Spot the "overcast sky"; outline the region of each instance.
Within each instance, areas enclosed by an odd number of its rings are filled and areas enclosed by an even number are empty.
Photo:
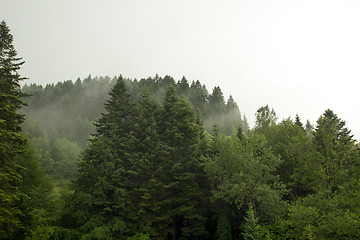
[[[226,99],[231,94],[239,106],[241,112],[246,114],[252,127],[255,113],[258,108],[267,104],[274,109],[280,119],[294,116],[298,113],[304,122],[308,119],[314,124],[319,116],[328,108],[332,109],[338,116],[347,122],[347,127],[360,139],[360,112],[359,107],[360,81],[360,1],[354,0],[293,0],[217,0],[112,0],[64,0],[60,1],[42,0],[0,0],[0,18],[8,23],[14,38],[14,44],[19,56],[26,61],[20,73],[29,78],[26,83],[44,84],[93,76],[115,76],[121,74],[125,77],[138,78],[153,76],[157,73],[161,76],[170,75],[179,80],[183,75],[190,81],[197,80],[206,85],[211,93],[213,86],[220,86]]]

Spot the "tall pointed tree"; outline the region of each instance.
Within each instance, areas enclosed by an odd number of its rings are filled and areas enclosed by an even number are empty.
[[[71,197],[69,203],[71,212],[70,214],[72,221],[68,222],[69,227],[75,227],[75,234],[83,235],[89,238],[106,238],[110,236],[117,237],[124,236],[128,230],[125,224],[124,209],[132,204],[128,196],[128,188],[129,180],[132,176],[131,167],[133,142],[134,140],[133,133],[135,109],[134,104],[130,102],[130,96],[127,91],[123,78],[120,76],[110,93],[110,99],[105,105],[107,113],[102,114],[101,118],[95,123],[97,130],[92,139],[90,145],[85,151],[78,166],[78,175],[74,182],[73,187],[74,193]]]
[[[48,221],[51,198],[49,194],[52,190],[52,186],[47,177],[40,168],[39,163],[29,145],[28,140],[22,133],[21,125],[24,120],[24,115],[17,112],[22,106],[26,105],[21,98],[27,95],[21,92],[19,82],[24,79],[18,72],[21,66],[24,62],[17,57],[17,53],[13,45],[13,38],[7,25],[3,20],[0,24],[0,239],[23,239],[28,238],[34,239],[36,234],[42,233],[48,237],[52,230],[48,228]],[[41,224],[42,229],[38,229]]]
[[[20,125],[24,120],[24,116],[16,112],[26,104],[20,99],[25,95],[19,90],[19,82],[23,79],[18,72],[20,66],[24,63],[21,59],[17,57],[17,53],[13,45],[13,38],[5,21],[0,22],[0,238],[5,239],[12,238],[13,234],[22,227],[18,217],[22,214],[16,204],[23,196],[18,187],[22,178],[19,172],[21,168],[16,160],[18,156],[26,151],[26,144],[27,139],[21,134],[21,129]]]
[[[224,115],[225,132],[227,135],[231,135],[234,131],[240,127],[242,127],[242,123],[241,114],[237,104],[234,100],[231,94],[226,104],[226,115]]]
[[[341,120],[332,110],[328,109],[318,120],[314,135],[314,142],[318,151],[321,156],[325,182],[324,183],[330,190],[335,190],[348,179],[349,169],[355,164],[359,163],[352,163],[351,151],[353,151],[354,141],[352,138],[351,131],[346,128],[345,121]]]
[[[202,188],[204,172],[201,166],[203,140],[202,135],[203,130],[198,118],[193,110],[185,100],[177,96],[175,88],[171,85],[167,90],[164,101],[161,116],[159,132],[162,144],[161,163],[159,175],[159,180],[162,184],[162,190],[159,194],[159,201],[156,203],[160,210],[159,226],[163,226],[162,233],[171,239],[192,238],[203,236],[205,230],[204,226],[205,220],[203,213],[204,192]]]
[[[301,117],[297,114],[296,113],[295,120],[295,124],[299,126],[302,130],[305,130],[300,118]]]
[[[164,188],[159,182],[157,178],[157,173],[160,166],[159,160],[160,142],[160,137],[158,131],[158,126],[160,110],[160,106],[150,97],[150,94],[146,89],[136,106],[137,108],[136,124],[134,126],[135,146],[134,151],[132,169],[131,167],[132,177],[131,181],[128,186],[131,190],[129,193],[129,198],[131,199],[132,205],[125,209],[127,213],[128,218],[131,222],[128,221],[127,226],[130,223],[133,233],[147,233],[153,238],[157,238],[160,234],[154,225],[157,217],[157,209],[154,203],[158,189]]]

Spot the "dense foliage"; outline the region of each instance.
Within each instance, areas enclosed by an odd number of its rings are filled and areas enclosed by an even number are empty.
[[[78,79],[74,84],[71,80],[44,86],[33,84],[24,86],[21,90],[32,95],[25,100],[31,105],[21,110],[27,116],[27,120],[23,125],[25,134],[30,138],[32,143],[37,150],[42,166],[50,176],[60,184],[72,178],[75,174],[77,158],[82,149],[86,147],[88,138],[95,130],[93,123],[100,117],[100,113],[105,111],[104,105],[108,98],[108,93],[118,78],[100,77],[93,78],[89,76],[82,81]],[[221,131],[229,135],[240,126],[246,130],[249,128],[245,115],[241,115],[237,105],[231,96],[226,103],[221,88],[215,87],[210,95],[205,86],[198,81],[194,81],[190,84],[185,77],[176,82],[169,76],[162,77],[156,76],[139,80],[123,79],[127,87],[127,91],[130,95],[130,102],[139,101],[144,91],[148,91],[151,98],[158,103],[162,102],[168,85],[174,85],[177,93],[192,104],[193,108],[199,111],[204,121],[205,128],[209,130],[215,123]]]
[[[18,71],[23,63],[18,57],[13,45],[13,38],[7,25],[3,20],[0,24],[0,239],[24,239],[29,237],[33,237],[41,233],[44,237],[50,231],[48,227],[49,219],[49,211],[53,203],[50,195],[52,187],[47,176],[42,172],[38,161],[35,157],[33,151],[27,142],[27,138],[22,133],[20,124],[24,121],[24,116],[16,112],[25,104],[21,99],[26,95],[19,88],[19,82],[24,79],[19,75]]]
[[[299,116],[278,121],[275,111],[267,105],[259,108],[255,115],[256,120],[254,129],[249,129],[232,97],[225,103],[220,87],[215,87],[210,95],[199,80],[191,84],[184,78],[177,82],[169,76],[135,80],[125,79],[121,76],[111,79],[107,77],[64,82],[48,86],[29,85],[19,89],[21,59],[17,58],[7,24],[3,21],[0,25],[0,58],[1,62],[0,87],[0,239],[157,239],[161,240],[204,239],[360,239],[360,227],[360,149],[343,120],[327,108],[313,127],[308,120],[304,126]],[[23,99],[27,99],[31,106],[21,110],[29,117],[24,123],[24,115],[17,113],[24,104]],[[23,92],[31,93],[33,97],[26,97]],[[50,179],[56,182],[55,190]]]

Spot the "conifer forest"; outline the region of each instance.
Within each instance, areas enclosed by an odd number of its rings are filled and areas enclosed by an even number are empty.
[[[319,239],[360,239],[360,148],[343,119],[330,109],[324,109],[315,123],[303,122],[299,115],[280,120],[270,106],[260,106],[255,115],[256,121],[252,129],[232,97],[225,99],[220,86],[209,91],[199,80],[175,79],[170,76],[157,76],[140,79],[125,78],[121,75],[114,77],[92,77],[44,85],[19,85],[24,78],[18,73],[24,63],[15,50],[12,35],[6,22],[2,21],[0,27],[0,239],[69,239],[182,240]]]

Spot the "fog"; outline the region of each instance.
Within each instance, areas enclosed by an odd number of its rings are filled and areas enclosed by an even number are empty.
[[[94,76],[113,76],[121,74],[130,78],[140,78],[153,76],[157,73],[162,76],[170,75],[179,80],[184,74],[190,81],[199,80],[210,89],[216,86],[221,86],[226,100],[231,94],[241,110],[248,118],[249,124],[253,126],[255,112],[258,108],[267,104],[274,109],[281,119],[298,114],[305,122],[307,118],[314,124],[319,116],[328,108],[332,109],[339,117],[346,121],[356,138],[360,138],[360,123],[357,108],[360,72],[358,71],[360,51],[360,34],[355,30],[360,22],[360,2],[347,0],[341,1],[310,0],[300,1],[266,0],[244,1],[166,1],[160,0],[150,1],[71,1],[51,2],[43,0],[27,1],[16,0],[7,1],[1,0],[0,16],[8,23],[14,37],[15,47],[26,62],[20,73],[28,78],[27,83],[47,84],[87,77],[90,73]]]

